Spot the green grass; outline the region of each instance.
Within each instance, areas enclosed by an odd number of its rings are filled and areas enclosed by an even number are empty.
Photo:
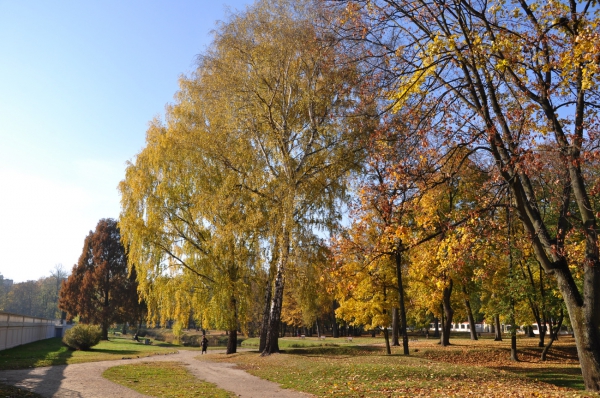
[[[145,345],[126,338],[112,337],[109,341],[102,341],[89,351],[72,351],[62,345],[61,338],[53,338],[39,341],[5,350],[0,351],[0,370],[19,369],[77,363],[119,359],[143,357],[158,354],[163,354],[176,351],[179,346],[165,343],[149,345]]]
[[[224,390],[217,388],[214,384],[202,381],[196,378],[186,370],[183,364],[175,362],[153,362],[119,366],[108,369],[103,373],[103,377],[143,394],[159,397],[167,397],[165,398],[178,397],[188,398],[195,397],[207,397],[224,398],[235,397],[235,395]]]
[[[477,342],[466,340],[454,340],[454,347],[440,347],[435,340],[421,340],[411,344],[411,356],[403,356],[401,348],[393,347],[393,355],[386,355],[382,339],[362,338],[353,340],[352,344],[342,343],[338,346],[309,346],[328,342],[306,339],[299,342],[293,338],[279,339],[283,353],[262,357],[256,352],[244,352],[229,356],[214,354],[198,359],[232,362],[256,376],[279,383],[284,387],[326,397],[386,397],[438,396],[457,397],[469,396],[490,397],[504,396],[599,397],[582,391],[583,387],[581,373],[576,363],[560,361],[549,363],[522,362],[512,368],[504,347],[507,342],[498,343],[488,340]],[[306,348],[293,348],[297,344],[305,344]],[[378,345],[360,345],[369,341]]]
[[[533,379],[541,381],[562,387],[579,390],[584,390],[585,386],[581,374],[581,370],[579,366],[568,367],[564,366],[558,368],[542,369],[529,369],[522,374]]]

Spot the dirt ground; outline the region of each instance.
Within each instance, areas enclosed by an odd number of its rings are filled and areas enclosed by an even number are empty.
[[[306,398],[312,396],[307,394],[287,389],[280,388],[278,384],[258,378],[236,368],[233,364],[199,361],[193,358],[199,355],[198,351],[179,350],[177,354],[162,355],[133,359],[128,359],[26,369],[16,370],[0,371],[0,383],[12,385],[35,392],[44,397],[79,397],[83,398],[110,397],[148,397],[123,386],[114,383],[102,377],[102,373],[107,369],[114,366],[143,362],[162,361],[177,361],[185,364],[189,371],[200,379],[216,384],[220,388],[235,393],[238,397],[257,398]],[[209,351],[214,354],[220,351]]]

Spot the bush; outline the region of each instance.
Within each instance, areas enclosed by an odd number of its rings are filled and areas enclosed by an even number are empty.
[[[65,335],[62,340],[65,345],[74,350],[79,350],[86,351],[100,342],[101,336],[101,327],[94,325],[87,325],[79,324],[66,331]]]

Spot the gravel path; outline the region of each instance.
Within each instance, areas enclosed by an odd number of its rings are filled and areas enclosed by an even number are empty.
[[[123,397],[142,398],[147,396],[136,392],[126,387],[114,383],[102,377],[102,373],[107,369],[114,366],[143,362],[160,361],[176,361],[185,364],[189,371],[200,379],[214,383],[220,388],[233,392],[239,397],[258,398],[307,398],[311,395],[287,389],[280,388],[278,384],[258,378],[239,369],[235,369],[234,364],[199,361],[193,358],[199,355],[199,351],[192,351],[180,350],[177,354],[161,355],[141,358],[87,363],[17,370],[0,371],[0,383],[9,384],[35,392],[44,397],[79,397],[83,398],[110,397]],[[220,351],[210,351],[215,354]]]

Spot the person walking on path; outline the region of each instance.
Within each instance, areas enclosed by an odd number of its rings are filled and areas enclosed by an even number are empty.
[[[203,354],[207,353],[208,340],[204,334],[201,342],[202,350],[201,354]]]

